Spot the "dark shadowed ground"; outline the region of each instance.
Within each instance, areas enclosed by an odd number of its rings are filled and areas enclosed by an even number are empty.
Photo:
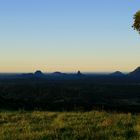
[[[140,88],[139,79],[127,77],[121,77],[101,75],[96,76],[90,75],[86,76],[82,75],[78,76],[70,75],[72,76],[50,76],[43,78],[32,77],[30,78],[21,78],[17,77],[8,79],[9,78],[2,78],[0,81],[0,109],[8,109],[17,110],[21,109],[30,110],[39,109],[39,110],[62,111],[87,111],[95,109],[100,109],[121,111],[130,112],[140,112]]]

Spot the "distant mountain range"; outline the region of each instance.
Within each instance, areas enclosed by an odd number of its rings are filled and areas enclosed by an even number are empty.
[[[91,77],[98,76],[102,77],[101,76],[113,78],[113,77],[116,78],[120,78],[120,79],[124,78],[135,79],[139,79],[140,81],[140,67],[137,67],[136,69],[131,72],[126,74],[127,73],[123,73],[119,71],[113,72],[115,73],[106,74],[102,75],[104,74],[85,74],[81,73],[81,71],[76,72],[78,73],[67,74],[69,73],[64,73],[57,71],[53,73],[44,73],[40,70],[35,71],[35,73],[28,73],[24,74],[26,73],[20,74],[0,74],[0,78],[2,79],[7,78],[5,79],[10,78],[16,78],[14,79],[19,78],[44,78],[53,77],[58,79],[59,78],[74,78]]]
[[[140,78],[140,67],[138,67],[133,71],[131,72],[126,74],[119,71],[117,71],[108,75],[108,76],[117,77],[129,77],[136,78]],[[82,74],[79,70],[77,73],[73,74],[62,73],[62,72],[57,71],[48,75],[51,76],[55,76],[53,77],[57,76],[55,77],[67,76],[71,76],[69,75],[74,76],[79,76],[80,77],[85,75],[86,77],[86,74]],[[45,74],[39,70],[38,70],[34,73],[24,74],[21,76],[28,78],[28,77],[31,78],[29,77],[43,78],[47,77],[47,74]]]
[[[70,77],[75,76],[80,77],[84,75],[85,74],[83,74],[79,71],[75,74],[69,74],[56,71],[56,72],[48,74],[44,74],[42,71],[38,70],[34,73],[30,73],[19,75],[21,78],[47,78],[48,76],[51,77],[49,76],[54,77],[58,77],[56,78],[61,77],[65,77],[70,76],[68,77],[72,76]]]

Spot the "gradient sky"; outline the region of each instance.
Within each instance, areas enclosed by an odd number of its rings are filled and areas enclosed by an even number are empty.
[[[133,16],[136,11],[140,9],[140,0],[0,0],[0,72],[32,72],[39,69],[45,72],[59,71],[72,72],[79,70],[83,72],[107,72],[119,70],[122,71],[132,71],[135,67],[140,66],[140,37],[138,33],[131,28],[133,21]]]

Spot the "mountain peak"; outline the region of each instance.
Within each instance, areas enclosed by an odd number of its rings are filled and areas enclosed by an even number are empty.
[[[117,71],[109,75],[114,76],[123,76],[125,74],[121,73],[123,72]]]
[[[38,70],[33,74],[37,77],[41,77],[45,75],[39,70]]]
[[[81,71],[78,71],[77,74],[79,76],[83,75],[82,74]]]

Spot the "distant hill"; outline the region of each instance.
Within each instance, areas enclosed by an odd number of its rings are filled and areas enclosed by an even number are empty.
[[[140,78],[140,67],[137,67],[135,70],[129,73],[129,76],[136,78]]]
[[[67,74],[57,71],[51,74],[54,76],[63,76]]]
[[[119,71],[117,71],[115,72],[110,74],[110,76],[120,77],[125,76],[125,74]]]
[[[37,70],[34,74],[35,77],[39,78],[43,78],[45,75],[39,70]]]
[[[34,73],[29,73],[20,75],[20,78],[28,78],[26,79],[31,78],[41,78],[45,77],[45,74],[43,73],[39,70],[38,70]]]

